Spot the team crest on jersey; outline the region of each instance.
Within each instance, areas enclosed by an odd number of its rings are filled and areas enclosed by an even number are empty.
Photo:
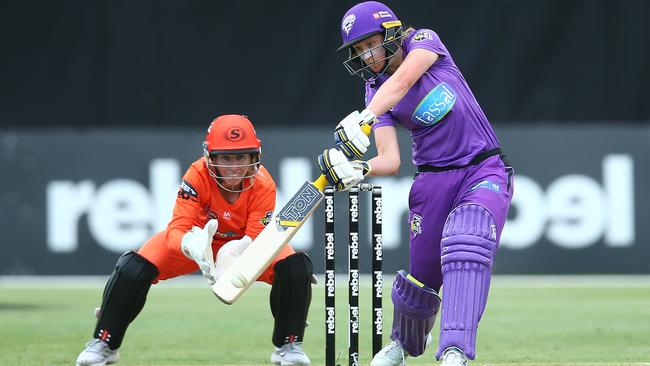
[[[356,16],[354,14],[350,14],[343,20],[342,25],[342,29],[348,36],[353,26],[356,20]]]
[[[422,222],[422,218],[421,216],[417,214],[413,214],[410,225],[410,229],[412,234],[414,238],[418,235],[422,233],[421,222]]]
[[[185,200],[191,200],[195,202],[199,201],[198,200],[198,194],[194,188],[191,184],[184,180],[182,180],[179,189],[178,193],[178,197]]]
[[[267,211],[264,217],[263,217],[259,220],[262,225],[267,226],[271,221],[272,216],[273,212],[271,211]]]
[[[218,219],[219,218],[219,214],[216,212],[210,209],[210,207],[206,206],[205,208],[204,206],[204,211],[206,214],[208,220],[214,219]]]
[[[433,36],[430,30],[420,30],[412,37],[411,42],[416,42],[426,40],[433,40]]]

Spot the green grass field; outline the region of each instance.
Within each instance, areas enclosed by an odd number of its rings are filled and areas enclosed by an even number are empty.
[[[477,359],[471,365],[650,365],[650,284],[647,277],[594,278],[567,280],[557,277],[551,279],[511,280],[496,277],[484,316],[479,329]],[[271,341],[272,319],[268,304],[269,285],[256,285],[232,307],[221,304],[206,287],[153,286],[143,311],[130,327],[121,350],[120,365],[266,365],[272,349]],[[84,288],[57,287],[23,288],[5,283],[0,288],[0,365],[71,365],[94,329],[93,309],[99,303],[102,289],[98,287]],[[314,365],[324,365],[324,334],[323,289],[322,284],[315,288],[304,346]],[[337,288],[337,345],[341,364],[347,364],[347,288],[342,286]],[[361,363],[369,365],[370,333],[369,283],[362,290]],[[386,286],[384,303],[385,319],[385,342],[388,338],[392,318],[389,290]],[[433,347],[421,357],[409,360],[408,365],[435,365]]]

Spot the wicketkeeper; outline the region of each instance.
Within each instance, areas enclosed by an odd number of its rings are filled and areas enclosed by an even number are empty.
[[[127,252],[118,259],[116,266],[105,287],[102,302],[92,340],[88,342],[76,361],[77,366],[99,366],[118,362],[119,349],[128,326],[143,308],[150,286],[160,281],[191,273],[200,270],[211,285],[247,247],[262,230],[273,213],[276,197],[276,185],[268,170],[260,163],[261,143],[249,118],[239,115],[223,115],[212,121],[203,144],[204,156],[195,161],[186,172],[181,183],[173,212],[173,216],[166,229],[154,235],[137,251]],[[311,296],[311,284],[314,278],[311,260],[306,254],[296,252],[287,245],[258,279],[273,285],[270,294],[271,310],[275,320],[272,341],[275,346],[270,362],[280,365],[308,365],[311,361],[301,348]]]

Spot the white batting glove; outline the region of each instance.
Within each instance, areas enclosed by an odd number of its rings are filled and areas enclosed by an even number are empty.
[[[357,169],[358,162],[350,162],[347,158],[344,153],[337,149],[333,148],[324,150],[323,154],[319,155],[318,160],[319,167],[321,171],[326,177],[330,184],[340,191],[344,191],[361,182],[364,178],[364,171],[361,169]]]
[[[346,156],[348,160],[360,159],[367,150],[370,143],[368,136],[361,129],[361,124],[373,124],[377,117],[368,109],[364,109],[361,113],[354,111],[344,118],[337,126],[335,130],[334,136],[336,147],[340,149]]]
[[[214,280],[216,280],[231,267],[234,262],[248,247],[251,244],[252,240],[249,236],[245,236],[237,240],[232,240],[224,244],[219,250],[217,254],[216,263],[213,273]]]
[[[207,222],[204,228],[195,226],[182,237],[181,244],[181,248],[184,255],[190,259],[194,260],[198,265],[203,275],[211,285],[217,280],[213,277],[213,273],[215,265],[213,260],[212,243],[213,237],[216,232],[218,226],[218,222],[215,218]]]

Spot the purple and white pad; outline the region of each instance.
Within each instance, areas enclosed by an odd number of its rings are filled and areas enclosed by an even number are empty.
[[[394,306],[394,317],[391,338],[399,342],[408,354],[415,357],[420,355],[424,352],[427,336],[431,330],[435,322],[435,318],[440,306],[440,298],[436,292],[418,281],[401,269],[397,275],[392,287],[392,299]]]
[[[497,248],[496,227],[494,219],[490,212],[482,206],[475,204],[464,204],[453,210],[448,217],[443,231],[441,247],[441,255],[443,279],[442,313],[441,317],[439,345],[436,356],[439,360],[445,349],[452,346],[461,349],[469,359],[474,359],[477,328],[485,307],[489,291],[493,259]]]

